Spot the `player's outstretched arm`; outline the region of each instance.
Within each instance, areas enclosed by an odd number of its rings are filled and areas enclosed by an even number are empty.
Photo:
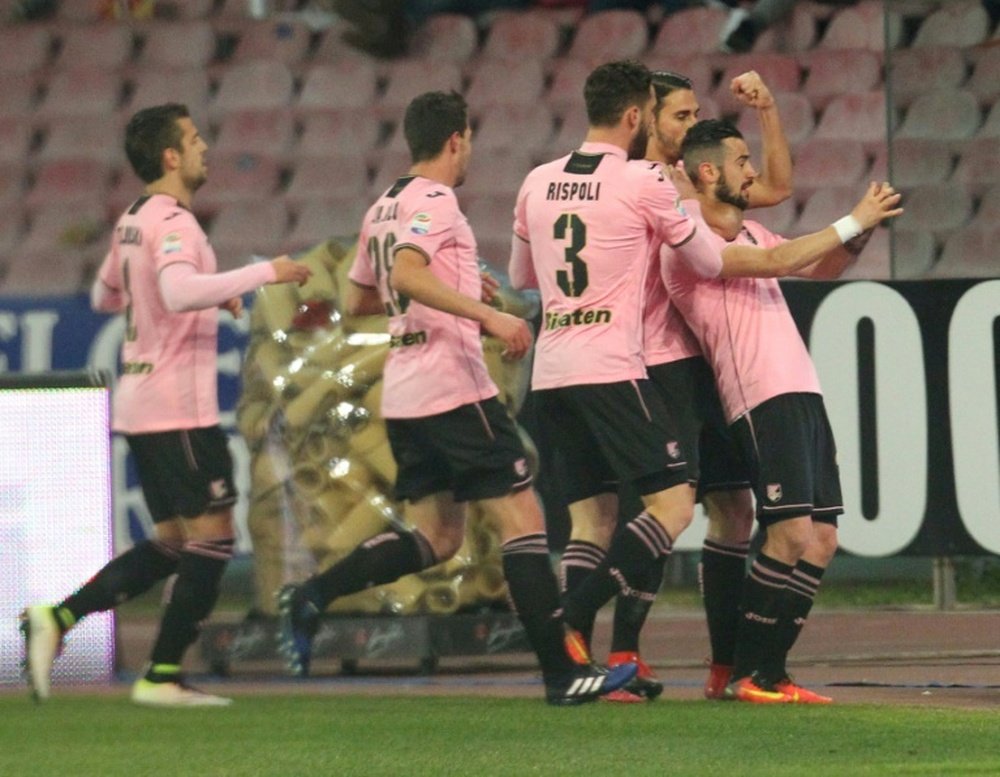
[[[377,288],[363,285],[351,280],[347,285],[345,293],[345,306],[347,315],[356,316],[385,314],[386,310],[381,300]]]
[[[781,277],[799,274],[806,268],[826,258],[828,254],[843,259],[844,255],[839,253],[845,244],[886,220],[900,215],[904,210],[898,207],[901,197],[888,182],[880,184],[873,182],[851,213],[823,230],[792,240],[771,248],[738,245],[728,246],[722,252],[723,266],[721,276],[726,277]]]
[[[312,271],[305,265],[284,255],[268,262],[253,264],[223,273],[202,273],[194,265],[183,260],[166,265],[159,273],[159,287],[164,303],[169,310],[176,312],[204,309],[219,306],[238,296],[267,284],[294,282],[300,285],[306,282]]]
[[[477,321],[485,331],[501,340],[505,345],[504,355],[508,358],[519,359],[527,353],[532,341],[531,331],[526,322],[514,316],[501,312],[477,299],[463,295],[440,281],[429,269],[425,255],[413,248],[401,247],[395,251],[393,264],[389,278],[390,285],[396,292],[424,305],[450,314]]]
[[[761,130],[761,151],[762,165],[761,173],[749,189],[748,194],[751,208],[773,206],[790,197],[793,191],[793,166],[789,145],[783,129],[777,105],[770,90],[756,71],[748,71],[731,80],[730,89],[737,101],[756,110]]]

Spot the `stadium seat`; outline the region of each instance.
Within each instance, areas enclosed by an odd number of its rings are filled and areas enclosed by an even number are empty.
[[[804,2],[795,2],[790,15],[779,23],[771,26],[759,35],[753,45],[753,53],[777,52],[803,52],[813,47],[817,36],[817,16],[828,15],[829,9],[815,3]]]
[[[0,33],[0,75],[5,79],[13,76],[26,75],[38,72],[49,64],[52,51],[52,40],[47,28],[39,26],[2,29]]]
[[[905,192],[910,188],[945,181],[951,173],[954,165],[953,155],[947,144],[943,144],[931,139],[915,138],[897,138],[887,145],[881,147],[876,153],[870,177],[874,180],[890,180],[894,187]]]
[[[979,229],[986,228],[1000,223],[1000,176],[995,176],[993,186],[985,191],[973,220],[970,223],[970,227]]]
[[[64,207],[76,207],[82,204],[102,201],[110,182],[110,168],[106,163],[93,159],[74,159],[72,160],[58,160],[42,164],[36,171],[33,185],[27,194],[25,201],[29,208],[33,209],[40,206],[58,203]]]
[[[157,7],[162,10],[163,15],[172,19],[185,20],[198,20],[210,18],[219,4],[218,0],[158,0]],[[243,2],[241,10],[245,13],[247,3]]]
[[[959,141],[973,136],[983,120],[976,99],[971,93],[960,90],[938,90],[923,94],[914,100],[897,131],[897,137],[920,138],[930,138],[942,141]]]
[[[788,198],[777,205],[764,208],[757,208],[747,211],[747,218],[758,222],[774,233],[780,235],[787,235],[793,227],[797,217],[797,210],[794,198]]]
[[[975,95],[982,106],[992,106],[1000,97],[1000,45],[993,45],[983,49],[981,55],[975,58],[974,71],[963,88]]]
[[[827,49],[866,49],[877,52],[896,48],[901,42],[903,35],[903,22],[898,12],[885,8],[885,4],[879,0],[863,0],[855,5],[838,10],[831,20],[827,29],[817,46]]]
[[[929,231],[921,230],[903,230],[895,229],[892,234],[891,240],[892,254],[893,278],[898,279],[915,279],[924,277],[929,273],[935,262],[937,247],[933,236]]]
[[[408,150],[402,149],[392,150],[386,149],[373,156],[371,163],[376,169],[376,173],[369,190],[369,195],[368,199],[372,202],[377,198],[400,177],[406,174],[411,165],[411,156]],[[471,164],[476,165],[478,161],[474,155]]]
[[[341,111],[308,115],[302,119],[302,132],[295,152],[300,161],[304,158],[337,155],[366,157],[372,150],[379,139],[382,123],[370,112]]]
[[[10,169],[0,168],[4,178],[0,180],[0,225],[0,276],[4,272],[6,260],[17,247],[26,228],[26,222],[23,211],[20,207],[17,199],[7,197],[6,189],[11,183],[16,183],[18,187],[17,195],[19,195],[20,182],[15,180]],[[0,292],[2,292],[2,284],[0,284]]]
[[[309,49],[311,35],[309,29],[302,24],[280,19],[255,22],[242,27],[238,34],[238,40],[230,61],[232,64],[256,61],[265,61],[280,62],[290,67],[297,65],[305,59]]]
[[[649,30],[644,16],[637,11],[629,10],[607,10],[588,15],[577,25],[575,34],[566,56],[572,59],[580,60],[592,65],[615,59],[637,59],[646,49],[649,43]]]
[[[122,81],[116,73],[97,70],[75,70],[59,70],[48,82],[48,87],[45,97],[36,110],[36,118],[47,119],[58,116],[109,116],[117,110],[123,90]]]
[[[333,24],[322,32],[322,36],[311,57],[311,62],[315,64],[328,64],[344,62],[351,60],[359,59],[371,62],[369,55],[345,41],[343,37],[345,33],[354,29],[350,23],[335,17]]]
[[[986,227],[971,227],[954,232],[944,245],[940,259],[928,274],[932,277],[964,277],[973,278],[996,277],[998,273],[998,264],[996,254],[996,247],[1000,242],[1000,226],[993,224]]]
[[[789,143],[794,146],[806,141],[813,132],[815,121],[813,109],[807,98],[798,92],[780,92],[773,95],[779,109],[783,128]],[[760,127],[756,108],[746,107],[741,110],[737,125],[749,142],[758,140],[760,136]]]
[[[285,251],[284,240],[288,230],[288,215],[284,201],[272,198],[227,204],[213,220],[208,234],[216,254],[220,270],[234,269],[247,263],[253,255],[272,257]]]
[[[48,249],[40,251],[26,250],[23,246],[12,252],[0,288],[0,293],[10,296],[29,297],[62,296],[80,293],[87,291],[88,281],[104,252],[95,245],[79,249]]]
[[[690,79],[698,96],[699,100],[711,94],[713,84],[715,80],[714,73],[715,69],[713,55],[691,56],[672,56],[668,54],[647,54],[642,61],[653,71],[665,71],[677,73]]]
[[[492,155],[484,155],[473,159],[469,167],[468,177],[461,190],[462,196],[470,198],[483,195],[494,196],[510,196],[513,208],[513,201],[526,175],[534,166],[532,159],[517,151],[512,152],[498,152]]]
[[[987,39],[991,28],[988,14],[980,2],[966,2],[946,3],[932,13],[921,23],[912,45],[918,48],[932,46],[971,47]]]
[[[525,154],[532,155],[546,147],[553,134],[554,122],[549,110],[542,105],[533,106],[493,106],[482,113],[473,137],[473,145],[477,152],[493,153],[497,151],[518,150]]]
[[[17,158],[9,160],[0,160],[0,214],[4,214],[8,210],[16,210],[17,214],[21,214],[21,205],[26,179],[26,168],[23,162]],[[7,225],[11,223],[9,219],[4,219],[3,224]]]
[[[561,157],[579,147],[583,142],[588,130],[588,122],[585,114],[582,110],[569,113],[562,120],[558,128],[545,149],[539,151],[535,161],[539,163]]]
[[[456,64],[447,62],[412,60],[400,60],[392,64],[387,73],[389,81],[385,92],[377,106],[383,117],[392,120],[400,120],[407,105],[416,95],[433,90],[449,91],[453,90],[460,91],[462,84],[461,72]]]
[[[285,198],[291,207],[298,207],[310,200],[323,198],[355,196],[362,200],[367,199],[369,187],[368,168],[364,158],[354,155],[302,158],[295,168],[290,182],[285,193]]]
[[[318,112],[341,111],[345,109],[360,109],[369,107],[375,100],[377,88],[377,71],[370,61],[358,58],[345,60],[336,64],[319,64],[312,67],[306,72],[300,95],[295,107],[296,113],[302,115]]]
[[[701,56],[717,50],[719,42],[719,33],[727,17],[727,11],[719,7],[706,7],[685,8],[670,15],[665,18],[656,35],[647,56]]]
[[[863,189],[859,186],[828,187],[821,188],[814,192],[805,203],[801,213],[791,232],[795,235],[807,234],[823,229],[852,210],[863,194]]]
[[[351,237],[359,232],[365,212],[372,203],[366,199],[355,196],[315,199],[306,202],[298,209],[294,226],[284,241],[288,251],[304,250],[332,237]]]
[[[756,70],[772,93],[791,93],[799,91],[801,72],[798,62],[793,57],[775,53],[762,53],[749,55],[735,55],[725,58],[726,65],[713,96],[723,114],[733,114],[741,112],[743,105],[732,94],[730,86],[733,79],[746,71]]]
[[[215,117],[220,118],[228,113],[239,111],[272,110],[285,110],[291,105],[293,93],[293,77],[287,66],[279,61],[253,61],[233,65],[224,71],[219,84],[218,92],[209,108]]]
[[[482,60],[472,73],[465,95],[473,112],[478,112],[489,106],[501,105],[516,106],[533,106],[538,104],[545,87],[545,76],[541,61],[534,59],[526,59],[519,61],[495,60]]]
[[[958,48],[948,47],[926,47],[920,48],[899,49],[886,58],[887,72],[885,88],[894,105],[906,109],[915,98],[933,90],[954,90],[960,87],[966,78],[966,66],[962,52]]]
[[[991,108],[986,119],[975,135],[976,139],[990,138],[991,139],[1000,139],[1000,101],[997,101]]]
[[[804,202],[818,189],[830,186],[854,187],[860,196],[869,165],[863,144],[857,141],[837,141],[821,138],[815,138],[802,143],[794,152],[794,195],[797,201]],[[759,172],[763,163],[760,157],[755,157],[754,163]]]
[[[295,127],[292,117],[288,112],[262,111],[234,113],[227,115],[221,123],[218,134],[211,144],[212,154],[233,154],[248,153],[270,155],[281,161],[286,161],[290,156],[295,140]]]
[[[1000,180],[1000,138],[983,137],[975,139],[963,144],[960,158],[950,180],[961,185],[974,194],[983,193]]]
[[[544,97],[545,102],[556,116],[561,118],[584,110],[584,103],[583,90],[586,79],[592,68],[583,61],[569,59],[563,59],[555,61],[550,88]]]
[[[815,108],[821,111],[825,109],[832,99],[846,93],[863,93],[882,88],[882,70],[881,57],[874,52],[862,49],[854,50],[839,50],[818,48],[803,55],[800,60],[807,74],[804,86],[804,93]]]
[[[78,159],[83,160],[92,159],[112,167],[116,167],[126,164],[123,142],[123,127],[117,115],[113,114],[108,116],[95,116],[54,119],[47,124],[45,139],[35,158],[39,161],[47,161]]]
[[[123,168],[108,192],[106,199],[107,214],[114,221],[143,193],[144,185],[129,167]]]
[[[489,27],[489,33],[480,55],[483,59],[512,61],[519,62],[531,59],[542,61],[548,60],[557,55],[560,41],[560,32],[558,26],[548,14],[527,12],[510,12],[498,14]]]
[[[228,155],[213,154],[210,148],[208,155],[208,182],[199,190],[194,202],[194,209],[197,214],[213,214],[221,207],[229,203],[260,199],[270,197],[277,191],[282,168],[274,156],[246,153]]]
[[[93,69],[103,71],[122,69],[132,58],[136,47],[131,26],[112,22],[105,22],[96,24],[70,28],[62,38],[62,45],[54,66],[65,69]]]
[[[29,119],[7,116],[0,116],[0,163],[16,163],[20,165],[27,157],[34,143],[35,131]]]
[[[37,254],[45,252],[78,251],[94,246],[103,251],[108,247],[104,242],[110,225],[104,211],[103,202],[96,198],[86,201],[79,201],[70,209],[65,204],[53,201],[43,202],[28,209],[29,230],[17,249],[25,254]]]
[[[872,150],[886,143],[889,133],[887,125],[887,108],[885,100],[885,94],[881,89],[862,93],[845,94],[833,99],[822,113],[814,133],[815,137],[836,140],[854,140],[863,142],[868,150]]]
[[[952,183],[937,183],[914,188],[906,192],[905,212],[895,221],[895,228],[899,231],[930,231],[938,241],[943,242],[953,232],[963,227],[970,221],[972,214],[972,198],[964,186]]]
[[[510,257],[514,206],[516,199],[516,192],[512,195],[490,196],[486,195],[471,198],[464,210],[475,235],[479,257],[495,268],[507,269]]]
[[[475,54],[478,46],[478,33],[475,22],[466,14],[438,13],[426,20],[415,32],[410,47],[410,55],[416,58],[439,61],[443,60],[458,63],[466,62]]]
[[[207,67],[215,57],[216,49],[216,33],[211,24],[204,20],[194,20],[186,22],[151,23],[138,28],[144,42],[139,59],[142,70],[180,70]]]
[[[211,89],[209,77],[201,68],[182,70],[164,70],[148,68],[142,68],[136,73],[133,83],[133,88],[125,106],[122,110],[126,118],[139,109],[171,102],[180,102],[187,106],[195,123],[201,126],[207,123]]]

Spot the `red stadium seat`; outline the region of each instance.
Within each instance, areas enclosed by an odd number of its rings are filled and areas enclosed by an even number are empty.
[[[122,80],[116,73],[98,70],[64,70],[54,74],[49,81],[46,95],[36,112],[37,117],[46,119],[57,116],[107,116],[113,114],[118,108],[123,88]]]
[[[382,123],[370,112],[349,111],[321,113],[306,116],[302,122],[302,133],[295,151],[299,159],[310,157],[321,157],[335,155],[364,157],[370,153],[379,139]]]
[[[804,202],[818,189],[830,186],[856,187],[860,196],[869,166],[864,147],[859,141],[837,141],[820,138],[813,138],[800,145],[794,152],[795,197],[800,202]],[[759,170],[763,162],[757,157],[754,164]]]
[[[201,68],[182,70],[162,70],[142,67],[136,74],[133,84],[133,90],[123,111],[128,116],[142,108],[173,102],[180,102],[187,106],[195,123],[200,126],[207,124],[211,87],[208,75]]]
[[[6,79],[12,76],[28,75],[39,71],[48,65],[52,51],[52,41],[48,28],[39,26],[0,29],[0,76]]]
[[[881,0],[864,0],[855,5],[840,9],[832,18],[818,46],[827,49],[866,49],[877,52],[895,48],[900,44],[903,34],[902,20],[898,12],[887,9]]]
[[[584,110],[583,87],[592,67],[583,61],[568,59],[556,60],[552,76],[552,83],[544,99],[546,103],[555,115],[560,118],[579,113]]]
[[[79,159],[85,160],[92,159],[113,167],[118,167],[127,164],[123,144],[124,133],[122,124],[117,115],[101,116],[54,119],[48,123],[44,143],[35,157],[40,161]]]
[[[131,60],[135,50],[135,40],[130,26],[112,22],[105,22],[97,24],[70,28],[63,37],[61,50],[56,63],[57,67],[67,69],[93,69],[103,71],[121,69]]]
[[[211,146],[213,153],[229,154],[250,153],[271,155],[283,161],[289,157],[295,141],[295,129],[293,119],[288,112],[265,112],[257,111],[228,114],[222,122],[217,136]]]
[[[216,253],[220,270],[231,269],[247,264],[253,254],[270,258],[284,252],[284,240],[288,230],[288,214],[284,202],[273,198],[229,204],[224,207],[213,220],[209,232],[209,237]]]
[[[983,49],[981,55],[975,59],[975,66],[972,74],[964,88],[976,96],[982,106],[992,106],[1000,97],[1000,45],[993,45]]]
[[[887,110],[884,91],[879,90],[869,92],[842,95],[833,99],[823,112],[815,130],[815,137],[836,140],[850,140],[861,141],[868,149],[872,150],[886,143],[889,133],[887,125]]]
[[[535,59],[526,59],[521,61],[491,60],[482,60],[473,72],[465,95],[474,113],[492,105],[529,106],[537,105],[545,88],[545,75],[540,61]]]
[[[152,23],[143,25],[139,30],[144,42],[139,60],[142,69],[177,70],[207,67],[215,57],[217,43],[215,30],[209,22],[202,20],[194,20],[186,22]]]
[[[302,203],[315,199],[355,196],[364,201],[368,195],[369,185],[367,165],[362,157],[351,155],[301,159],[296,167],[284,196],[291,207],[299,207]]]
[[[718,49],[720,31],[726,19],[727,12],[719,7],[694,7],[683,9],[667,16],[661,25],[647,56],[701,56]]]
[[[385,93],[377,105],[383,117],[394,120],[400,120],[407,104],[416,96],[427,91],[438,90],[447,92],[452,90],[461,91],[462,77],[458,66],[452,63],[435,61],[406,60],[393,63],[388,72],[389,82]]]
[[[243,153],[229,155],[213,154],[210,148],[207,155],[208,181],[199,190],[194,202],[194,211],[199,214],[211,214],[229,203],[259,200],[270,197],[277,192],[281,173],[281,166],[276,158],[270,155]]]
[[[964,143],[959,161],[950,180],[961,185],[974,194],[983,193],[1000,180],[1000,137],[983,137]]]
[[[823,110],[837,96],[847,93],[863,93],[882,88],[882,71],[881,56],[869,50],[846,50],[816,49],[803,55],[801,61],[807,74],[804,86],[804,93],[816,109]]]
[[[34,141],[35,131],[29,119],[10,116],[0,116],[0,163],[16,163],[20,165],[27,157]]]
[[[897,132],[897,137],[920,138],[929,138],[944,141],[959,141],[973,136],[983,120],[976,99],[971,93],[960,90],[938,90],[923,94],[914,100]]]
[[[799,93],[774,93],[774,98],[779,108],[784,131],[789,143],[794,146],[802,143],[808,139],[813,132],[815,121],[813,109],[807,98]],[[758,140],[760,136],[760,127],[756,109],[746,106],[740,114],[737,125],[749,142]]]
[[[234,64],[262,60],[278,62],[291,66],[299,64],[306,58],[310,44],[310,30],[303,25],[280,19],[253,22],[242,27],[238,35],[238,40],[231,60]]]
[[[914,188],[906,192],[905,212],[895,220],[895,228],[899,231],[930,231],[938,241],[942,242],[955,231],[962,228],[970,221],[972,214],[972,199],[965,187],[955,183],[948,184],[936,183]]]
[[[943,4],[940,8],[933,12],[922,22],[913,42],[913,46],[918,48],[932,46],[969,47],[983,42],[989,37],[990,27],[988,14],[980,2],[955,2]]]
[[[649,30],[644,16],[636,11],[628,10],[607,10],[588,15],[578,24],[567,57],[595,64],[614,59],[638,59],[646,49],[649,43]]]
[[[925,277],[929,273],[935,262],[937,250],[937,245],[932,234],[928,231],[916,230],[897,230],[893,231],[891,240],[892,250],[893,277],[897,279],[913,279]]]
[[[971,227],[955,232],[944,245],[940,259],[928,275],[932,277],[966,277],[973,278],[996,277],[998,273],[998,265],[996,255],[996,247],[1000,242],[1000,228],[995,223],[984,228]]]
[[[279,61],[253,61],[233,65],[225,70],[221,78],[218,92],[209,108],[218,119],[228,113],[239,111],[270,110],[286,110],[292,104],[293,88],[293,77],[287,66]]]
[[[416,31],[411,42],[410,55],[416,58],[461,63],[470,59],[476,52],[478,45],[478,33],[475,22],[470,16],[463,14],[439,13],[430,17]]]
[[[365,109],[374,102],[377,89],[377,73],[373,64],[367,60],[357,59],[350,59],[336,64],[325,64],[315,65],[306,72],[300,96],[296,105],[296,112],[301,115],[318,112],[341,111],[347,109]]]
[[[489,33],[481,53],[482,58],[487,59],[519,62],[531,59],[544,61],[556,56],[559,47],[560,33],[558,26],[548,14],[528,12],[500,13],[490,25]]]
[[[43,205],[59,204],[65,207],[71,205],[75,207],[91,203],[102,203],[110,182],[110,168],[106,163],[93,159],[75,159],[73,160],[59,160],[45,163],[38,168],[33,185],[26,197],[26,204],[33,209]]]
[[[811,233],[824,228],[851,211],[863,194],[863,188],[856,186],[829,187],[821,188],[814,192],[805,203],[800,216],[790,234],[799,235]]]
[[[915,98],[934,90],[954,90],[961,86],[966,76],[966,66],[963,54],[959,49],[951,47],[926,47],[920,48],[902,49],[893,53],[886,61],[888,70],[886,81],[886,88],[894,104],[902,108],[908,107]]]
[[[37,254],[46,252],[81,251],[96,245],[99,249],[106,250],[105,237],[110,226],[102,202],[95,199],[77,202],[72,208],[67,208],[65,203],[45,202],[28,209],[29,230],[17,250],[27,254]]]
[[[284,241],[288,251],[304,250],[332,237],[351,237],[359,232],[363,217],[370,204],[367,199],[354,196],[346,197],[327,197],[323,199],[313,199],[303,203],[297,214],[295,225]]]
[[[553,134],[554,123],[551,114],[543,105],[537,106],[493,106],[482,114],[473,137],[473,145],[477,152],[493,153],[499,151],[510,151],[519,150],[523,154],[533,155],[541,149],[546,147]]]

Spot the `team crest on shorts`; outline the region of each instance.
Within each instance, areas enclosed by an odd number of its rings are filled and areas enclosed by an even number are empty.
[[[209,487],[211,495],[213,499],[221,499],[226,497],[228,493],[227,485],[224,479],[212,480]]]
[[[529,470],[527,462],[525,458],[520,458],[514,461],[514,469],[517,476],[522,478],[527,476],[529,474]]]
[[[781,500],[783,495],[781,483],[774,483],[766,485],[766,494],[767,498],[770,502],[775,503]]]
[[[678,442],[674,441],[669,441],[666,445],[666,451],[668,455],[671,459],[676,460],[680,458],[680,448]]]

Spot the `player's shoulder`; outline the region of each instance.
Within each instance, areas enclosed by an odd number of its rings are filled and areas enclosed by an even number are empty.
[[[759,222],[751,219],[745,219],[743,223],[743,235],[749,243],[757,245],[770,245],[786,241],[784,237],[770,230]]]

